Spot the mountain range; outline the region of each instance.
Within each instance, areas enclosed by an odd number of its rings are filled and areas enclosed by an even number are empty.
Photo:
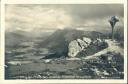
[[[67,55],[68,50],[68,46],[70,42],[79,38],[80,39],[84,37],[87,37],[93,40],[94,40],[99,37],[101,38],[105,37],[105,35],[99,32],[93,31],[85,31],[73,29],[65,29],[63,30],[58,30],[49,36],[43,41],[38,44],[38,47],[43,48],[41,47],[46,48],[47,48],[51,51],[49,52],[54,52],[60,54],[65,54]]]

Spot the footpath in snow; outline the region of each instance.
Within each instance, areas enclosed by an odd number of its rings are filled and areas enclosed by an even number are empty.
[[[88,59],[93,58],[99,56],[101,56],[103,54],[107,54],[105,53],[110,52],[121,53],[119,54],[123,55],[123,50],[120,46],[119,48],[119,43],[117,41],[113,40],[113,41],[110,39],[106,39],[105,41],[107,42],[108,46],[107,48],[102,50],[103,51],[98,52],[93,55],[92,55],[85,57],[84,58],[84,59]]]
[[[119,53],[123,56],[124,52],[123,54],[123,48],[119,47],[119,43],[117,41],[113,40],[113,41],[110,39],[106,39],[105,41],[107,42],[108,46],[107,48],[103,49],[103,50],[98,52],[93,55],[88,56],[81,58],[84,59],[90,59],[94,58],[98,56],[102,56],[100,55],[105,54],[108,52],[112,52]],[[66,59],[69,60],[82,60],[79,58],[68,58],[70,59]]]

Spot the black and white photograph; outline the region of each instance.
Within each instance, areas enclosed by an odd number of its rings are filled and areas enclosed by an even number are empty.
[[[5,79],[7,80],[14,79],[12,80],[21,79],[37,79],[41,80],[48,79],[124,79],[124,20],[124,4],[6,4],[5,7]]]

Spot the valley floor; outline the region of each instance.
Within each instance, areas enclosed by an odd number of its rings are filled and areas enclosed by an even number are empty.
[[[59,59],[61,58],[53,59],[41,59],[37,57],[33,56],[33,59],[19,60],[8,60],[6,61],[5,74],[5,79],[123,79],[124,75],[123,70],[124,61],[123,56],[124,56],[123,52],[123,48],[122,48],[118,46],[118,42],[114,41],[108,40],[105,41],[108,43],[108,48],[101,50],[103,51],[98,52],[93,55],[85,57],[79,58],[69,58]]]

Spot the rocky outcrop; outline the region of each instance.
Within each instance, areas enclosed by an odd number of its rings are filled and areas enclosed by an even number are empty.
[[[69,44],[68,49],[69,49],[68,54],[69,57],[74,57],[82,50],[77,41],[75,39],[73,42],[72,40]]]
[[[77,39],[77,41],[82,50],[86,47],[88,46],[88,44],[82,40],[81,39]]]
[[[98,38],[95,40],[91,40],[90,38],[84,37],[81,39],[77,39],[70,42],[68,48],[68,56],[71,57],[83,57],[87,56],[92,55],[108,47],[108,43],[103,39]]]
[[[83,66],[77,69],[76,71],[79,71],[79,75],[81,72],[82,76],[84,72],[84,75],[89,76],[90,76],[95,79],[96,78],[100,78],[105,79],[110,77],[110,79],[114,77],[119,77],[117,78],[123,79],[124,75],[123,70],[124,63],[123,65],[124,60],[122,55],[118,53],[112,52],[109,52],[105,53],[96,57],[93,57],[85,61],[83,61]]]
[[[88,45],[92,42],[90,38],[83,37],[83,41],[87,43]]]
[[[92,42],[90,38],[84,37],[82,38],[84,39],[80,39],[74,40],[69,43],[68,50],[68,56],[70,57],[74,57],[81,51],[85,48],[87,48],[90,44]]]

